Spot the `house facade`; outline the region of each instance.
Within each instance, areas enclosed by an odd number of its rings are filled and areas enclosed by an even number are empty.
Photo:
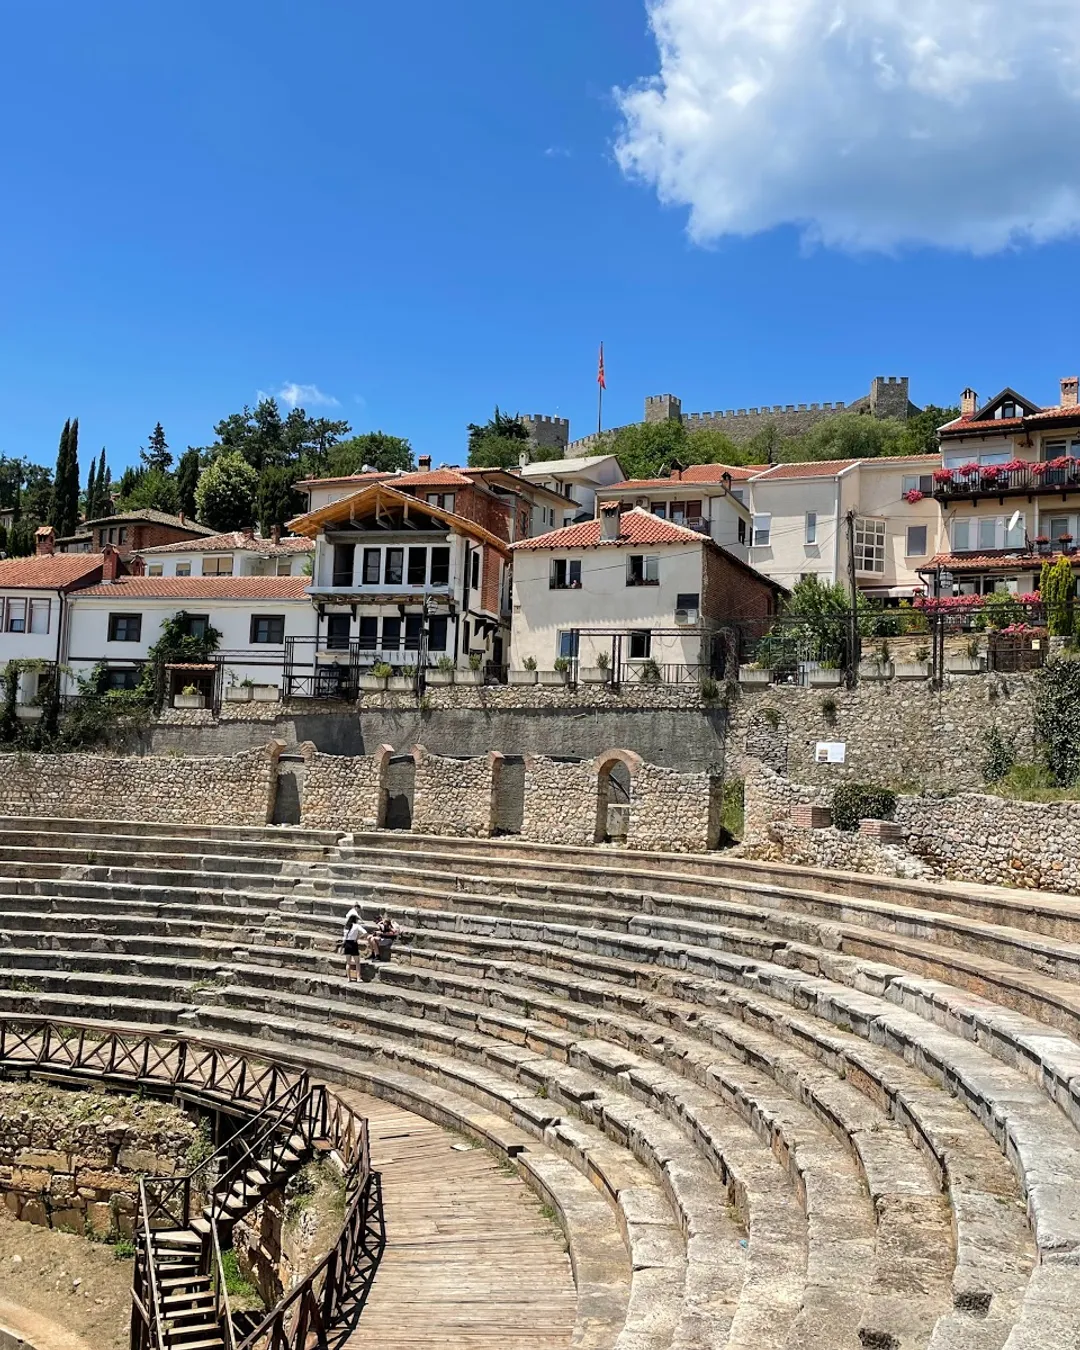
[[[514,669],[552,670],[559,659],[588,668],[607,662],[620,678],[688,680],[723,671],[722,629],[736,617],[750,622],[764,619],[775,610],[783,590],[700,531],[665,519],[639,506],[624,511],[618,501],[600,505],[600,517],[513,545],[512,648]]]
[[[625,475],[617,458],[609,454],[599,454],[594,456],[522,463],[515,472],[527,481],[547,489],[564,499],[557,525],[564,526],[595,516],[598,491],[624,481]],[[542,521],[538,520],[533,533],[542,533]]]
[[[617,503],[622,511],[640,510],[705,535],[744,562],[750,556],[751,512],[745,500],[745,487],[752,471],[719,464],[675,467],[668,475],[656,478],[624,480],[599,489],[595,495],[599,507]]]
[[[137,554],[145,563],[145,573],[148,577],[233,576],[284,576],[305,575],[310,567],[315,544],[305,537],[282,535],[275,529],[265,538],[251,528],[139,549]]]
[[[123,558],[147,548],[214,535],[215,531],[181,515],[175,515],[147,508],[140,508],[85,522],[80,529],[80,535],[91,534],[91,549],[99,552],[108,544],[116,548]]]

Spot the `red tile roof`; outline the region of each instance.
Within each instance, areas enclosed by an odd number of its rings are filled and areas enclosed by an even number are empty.
[[[311,578],[306,576],[272,577],[137,577],[125,576],[110,584],[99,584],[81,591],[80,595],[114,597],[118,602],[128,599],[209,600],[306,600]]]
[[[48,556],[36,556],[0,560],[0,589],[66,589],[76,585],[85,578],[92,578],[103,566],[103,554],[84,553],[59,553]]]
[[[393,478],[393,473],[381,471],[369,471],[364,473],[334,477],[311,478],[298,481],[294,486],[298,488],[307,488],[352,483],[363,485],[380,480]]]
[[[856,459],[833,460],[781,463],[763,471],[755,481],[785,479],[796,479],[834,476],[848,468],[863,461]]]
[[[284,536],[275,544],[271,538],[246,535],[241,531],[235,531],[136,550],[140,556],[203,551],[221,551],[238,550],[273,556],[284,556],[290,554],[311,552],[314,547],[313,541],[306,538],[294,536]]]
[[[544,550],[549,549],[659,545],[673,543],[694,543],[701,545],[711,542],[706,535],[662,519],[639,508],[621,512],[619,537],[613,540],[601,539],[601,521],[596,519],[569,526],[512,544],[512,550]]]
[[[438,469],[421,471],[393,477],[390,485],[397,488],[404,487],[418,487],[431,488],[465,486],[473,486],[473,479],[456,469]]]
[[[1043,562],[1055,562],[1064,555],[1057,552],[1049,554],[1025,553],[1007,553],[980,554],[964,553],[939,553],[930,558],[926,568],[940,567],[955,571],[999,569],[1012,571],[1040,569]],[[1080,555],[1069,555],[1069,561],[1075,566],[1080,565]]]
[[[143,522],[154,523],[185,531],[195,536],[205,536],[215,533],[212,529],[195,521],[150,508],[141,508],[116,513],[84,522],[83,529],[120,523]]]
[[[994,418],[977,421],[970,417],[961,417],[939,428],[941,434],[965,434],[970,431],[977,432],[1014,429],[1022,426],[1025,419],[1019,417],[1013,418]]]
[[[682,485],[720,484],[725,473],[735,482],[747,481],[769,467],[765,465],[741,466],[730,466],[722,464],[689,465],[681,471],[676,470],[670,476],[645,479],[628,479],[596,489],[603,495],[619,491],[629,491],[647,488],[678,488]]]

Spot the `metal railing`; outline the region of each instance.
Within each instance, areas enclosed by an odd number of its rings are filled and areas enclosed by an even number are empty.
[[[1080,487],[1080,460],[1069,457],[1062,457],[1047,461],[1012,461],[1000,466],[970,464],[954,469],[943,469],[934,474],[933,495],[938,499],[977,498],[1067,490]]]

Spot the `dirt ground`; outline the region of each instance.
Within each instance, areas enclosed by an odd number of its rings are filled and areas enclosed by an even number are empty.
[[[5,1299],[43,1315],[82,1338],[95,1350],[125,1350],[128,1344],[132,1259],[117,1260],[110,1245],[92,1243],[81,1237],[14,1220],[0,1206],[0,1289]]]

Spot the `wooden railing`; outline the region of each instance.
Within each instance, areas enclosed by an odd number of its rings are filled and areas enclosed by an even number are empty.
[[[371,1170],[368,1122],[321,1085],[311,1085],[306,1073],[175,1035],[113,1029],[94,1022],[56,1022],[38,1015],[0,1015],[0,1071],[42,1071],[115,1087],[181,1096],[205,1105],[252,1114],[237,1135],[192,1173],[179,1177],[141,1180],[136,1232],[145,1266],[137,1258],[132,1298],[131,1343],[133,1350],[165,1350],[160,1289],[152,1260],[153,1228],[186,1228],[199,1184],[234,1144],[233,1159],[212,1188],[214,1198],[227,1195],[233,1179],[247,1169],[262,1143],[280,1152],[297,1131],[309,1142],[324,1138],[341,1164],[346,1186],[346,1217],[333,1247],[240,1343],[236,1339],[227,1294],[220,1242],[214,1222],[201,1254],[199,1269],[210,1277],[227,1350],[326,1350],[328,1332],[346,1303],[363,1303],[384,1246],[379,1177]]]

